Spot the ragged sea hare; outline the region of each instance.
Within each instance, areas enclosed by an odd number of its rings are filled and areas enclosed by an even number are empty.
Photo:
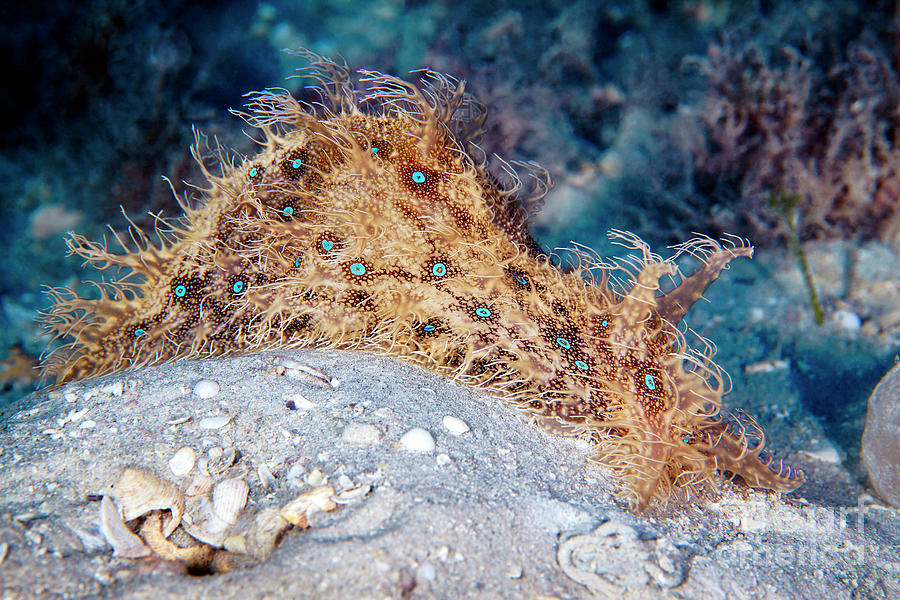
[[[614,230],[612,240],[629,249],[629,256],[605,261],[583,246],[572,250],[568,265],[541,250],[528,233],[527,220],[550,185],[547,173],[534,163],[505,163],[493,172],[474,141],[482,129],[486,111],[453,77],[422,70],[416,85],[377,72],[359,71],[355,83],[348,68],[308,52],[297,52],[309,61],[308,74],[317,79],[321,103],[303,104],[283,90],[256,92],[240,116],[261,131],[261,151],[254,157],[220,158],[219,170],[204,169],[208,181],[199,202],[180,201],[186,214],[178,221],[159,221],[154,240],[132,225],[126,235],[115,235],[120,251],[74,234],[68,241],[70,251],[116,277],[99,285],[99,299],[81,298],[68,289],[50,289],[54,304],[43,320],[52,333],[66,342],[43,359],[43,374],[61,383],[174,359],[231,355],[266,349],[309,347],[367,350],[408,361],[494,395],[556,433],[580,437],[593,445],[593,458],[620,479],[623,499],[634,509],[717,480],[720,472],[741,477],[749,486],[793,491],[804,477],[762,457],[762,435],[719,413],[729,379],[712,360],[713,345],[699,337],[699,349],[689,346],[678,326],[689,309],[733,258],[750,257],[753,249],[741,240],[699,237],[676,247],[675,256],[664,260],[633,234]],[[682,275],[674,259],[686,253],[702,259],[702,266],[690,276]],[[671,279],[671,292],[660,292],[660,278]]]

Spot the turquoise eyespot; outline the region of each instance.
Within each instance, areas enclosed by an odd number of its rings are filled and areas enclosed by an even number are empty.
[[[416,183],[421,183],[425,182],[426,178],[423,172],[419,171],[416,171],[412,173],[412,181]]]
[[[259,171],[258,167],[252,167],[249,171],[249,177],[254,178],[255,178],[259,175]]]
[[[475,310],[475,314],[480,317],[484,317],[483,318],[491,316],[491,312],[488,308],[484,307],[480,307]]]
[[[352,274],[359,276],[366,274],[366,269],[364,265],[360,262],[356,262],[351,265],[349,269]]]
[[[176,296],[180,298],[185,296],[186,294],[186,287],[183,285],[179,285],[175,287],[174,292]]]
[[[432,267],[432,274],[437,277],[442,277],[447,274],[447,269],[445,263],[437,262]]]
[[[648,374],[644,378],[644,382],[646,387],[651,390],[656,390],[656,383],[655,379],[652,375]]]
[[[145,330],[142,328],[136,328],[133,332],[134,337],[139,337],[145,334]]]
[[[588,370],[589,368],[588,364],[585,362],[581,360],[576,360],[575,363],[576,367],[577,367],[582,370]]]
[[[322,240],[321,245],[322,249],[326,251],[331,251],[334,246],[334,242],[330,240]]]
[[[288,216],[292,216],[294,212],[294,211],[293,207],[289,206],[283,209],[283,213]]]
[[[562,337],[558,337],[556,340],[557,344],[558,344],[565,349],[570,349],[571,347],[571,343],[566,339]]]
[[[302,165],[302,160],[298,158],[299,159],[294,159],[291,164],[292,168],[295,169],[299,169]]]
[[[244,286],[244,285],[243,281],[238,280],[233,284],[232,289],[234,293],[239,293],[243,290]]]
[[[437,328],[433,325],[428,324],[423,327],[423,330],[427,332],[431,332],[435,330]]]

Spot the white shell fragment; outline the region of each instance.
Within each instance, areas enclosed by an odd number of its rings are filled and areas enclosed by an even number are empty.
[[[237,478],[227,479],[217,484],[213,490],[212,500],[214,513],[224,521],[230,524],[234,524],[238,516],[247,503],[247,498],[249,490],[249,486],[243,479]]]
[[[196,459],[196,454],[193,448],[185,446],[179,449],[170,459],[168,464],[171,472],[178,477],[182,477],[188,474],[194,467]]]
[[[308,515],[315,511],[321,511],[326,512],[334,510],[337,506],[334,500],[334,489],[329,485],[322,485],[301,494],[282,508],[281,513],[282,517],[293,524],[302,527],[308,527]]]
[[[257,469],[257,475],[260,483],[265,489],[269,490],[274,489],[276,483],[275,478],[271,471],[265,463],[260,463]]]
[[[399,441],[400,446],[409,452],[424,453],[429,453],[435,450],[436,445],[433,437],[429,431],[419,427],[414,427],[402,435]]]
[[[338,379],[330,377],[321,371],[287,356],[277,356],[274,361],[276,365],[284,368],[284,375],[311,383],[320,387],[329,387],[334,390],[338,389],[340,382]]]
[[[149,556],[151,552],[141,539],[127,528],[118,509],[112,500],[107,496],[103,496],[100,506],[100,527],[107,541],[113,548],[115,557],[119,558],[134,559]]]
[[[317,404],[309,400],[305,397],[299,393],[295,393],[288,396],[287,400],[293,401],[296,408],[304,410],[308,410],[317,406]]]
[[[368,446],[376,444],[382,439],[382,433],[375,425],[367,423],[350,423],[344,429],[341,436],[341,441],[348,444],[364,446]]]
[[[163,530],[164,537],[168,537],[180,524],[184,511],[184,497],[181,491],[172,483],[159,477],[147,469],[129,467],[125,469],[118,481],[113,487],[113,494],[121,507],[124,520],[128,522],[155,510],[171,510],[172,518]]]
[[[334,500],[337,504],[350,504],[362,500],[371,490],[371,485],[365,484],[359,487],[348,489],[337,494]]]
[[[193,393],[203,399],[209,399],[214,397],[219,393],[220,389],[219,383],[213,380],[203,379],[197,382],[193,388]]]
[[[185,495],[192,496],[203,495],[207,493],[212,489],[213,481],[207,474],[201,473],[197,473],[193,478],[185,491]]]
[[[221,429],[233,420],[231,415],[220,415],[222,416],[207,417],[200,420],[198,424],[200,429],[211,430]]]
[[[442,418],[442,425],[448,432],[455,436],[460,436],[470,431],[469,426],[462,420],[457,417],[451,415],[447,415]]]

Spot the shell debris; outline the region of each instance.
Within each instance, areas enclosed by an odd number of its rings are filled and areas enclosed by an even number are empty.
[[[327,512],[333,511],[337,506],[334,500],[335,493],[331,485],[322,485],[301,494],[281,508],[281,516],[294,525],[301,527],[309,527],[308,515],[316,511]]]
[[[184,476],[191,472],[195,464],[196,458],[196,454],[192,447],[185,446],[179,449],[170,459],[168,463],[169,468],[172,473],[179,478]]]
[[[234,524],[238,516],[246,505],[249,491],[249,486],[246,481],[240,478],[231,478],[220,482],[214,487],[212,496],[213,508],[214,513],[224,521],[230,524]]]
[[[183,493],[172,482],[162,479],[150,470],[136,467],[128,467],[123,472],[119,479],[112,487],[113,495],[121,506],[123,518],[127,522],[133,520],[154,510],[169,510],[173,516],[164,530],[165,537],[169,536],[180,524],[184,511],[185,502]]]
[[[114,550],[113,556],[118,558],[135,559],[150,556],[151,550],[143,542],[140,537],[131,532],[125,525],[119,509],[109,497],[104,495],[100,504],[100,528],[106,540]]]

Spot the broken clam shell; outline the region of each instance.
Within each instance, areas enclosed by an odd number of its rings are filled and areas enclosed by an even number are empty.
[[[111,499],[107,496],[102,496],[100,508],[100,527],[107,541],[113,548],[115,557],[119,558],[134,559],[150,555],[151,551],[138,536],[131,532],[125,525],[119,510]]]
[[[213,490],[213,510],[216,515],[227,523],[231,524],[235,523],[239,514],[246,504],[249,490],[249,485],[242,479],[236,477],[231,479],[227,479],[217,484]]]
[[[165,537],[169,536],[180,524],[184,511],[184,497],[181,491],[171,482],[161,478],[151,471],[141,468],[129,467],[124,470],[117,483],[112,486],[113,494],[121,507],[123,518],[127,522],[158,509],[171,511],[172,518],[163,531]]]

